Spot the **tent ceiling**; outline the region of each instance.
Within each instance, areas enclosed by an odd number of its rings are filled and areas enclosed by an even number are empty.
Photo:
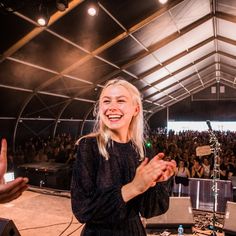
[[[117,1],[103,0],[99,1],[99,14],[95,17],[87,16],[86,9],[89,1],[73,0],[69,2],[69,8],[63,12],[57,11],[53,0],[47,0],[51,16],[48,27],[38,27],[35,21],[35,17],[39,1],[11,1],[12,5],[16,7],[14,12],[5,12],[6,1],[0,1],[0,24],[1,28],[0,47],[1,58],[0,65],[0,91],[2,100],[7,101],[1,108],[0,117],[14,117],[18,119],[36,118],[41,119],[92,119],[89,113],[98,97],[99,92],[106,81],[117,76],[121,76],[134,84],[142,93],[145,112],[151,114],[176,103],[218,82],[233,88],[236,87],[235,67],[236,53],[236,0],[173,0],[164,5],[159,4],[157,0]]]

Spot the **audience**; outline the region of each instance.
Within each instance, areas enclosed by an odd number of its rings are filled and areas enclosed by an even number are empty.
[[[213,168],[211,164],[209,159],[210,159],[209,157],[205,157],[204,156],[202,165],[203,169],[203,178],[206,179],[207,179],[211,178],[212,174],[212,170]]]
[[[78,137],[72,138],[70,134],[60,134],[53,138],[52,137],[44,138],[39,137],[31,138],[25,142],[16,146],[15,153],[9,148],[7,157],[3,156],[7,146],[6,141],[3,141],[0,159],[0,203],[8,202],[20,196],[27,187],[27,178],[20,178],[5,184],[3,176],[6,170],[9,171],[20,165],[27,163],[40,162],[58,162],[72,165],[75,159],[76,151],[76,141]],[[196,148],[200,146],[209,145],[210,139],[208,132],[189,131],[175,132],[171,129],[168,133],[166,129],[158,129],[153,131],[149,134],[148,139],[155,153],[163,152],[166,154],[166,158],[173,159],[177,162],[178,166],[176,173],[182,183],[181,177],[186,177],[210,179],[213,175],[214,155],[196,157]],[[219,155],[220,161],[220,179],[225,180],[230,180],[232,176],[236,176],[236,132],[215,131],[216,136],[221,146],[221,150]],[[13,194],[9,195],[9,190]],[[188,180],[183,183],[188,183]]]
[[[16,147],[15,157],[15,161],[17,166],[27,163],[40,162],[48,162],[67,163],[71,163],[75,157],[75,145],[76,139],[72,138],[69,134],[62,134],[57,136],[54,138],[48,137],[47,139],[43,139],[39,137],[31,138],[22,145]]]
[[[180,159],[185,161],[185,165],[190,171],[191,177],[202,178],[212,178],[212,174],[214,155],[212,154],[208,156],[198,157],[197,162],[200,162],[196,164],[196,148],[200,146],[209,145],[210,140],[209,133],[207,132],[189,131],[175,132],[171,130],[168,133],[166,129],[159,128],[151,132],[149,141],[153,144],[152,145],[156,152],[163,152],[173,159],[178,163]],[[236,132],[224,131],[215,131],[216,136],[221,146],[220,156],[221,164],[220,178],[224,180],[225,179],[230,179],[231,177],[236,175],[236,136]],[[200,177],[193,168],[194,165],[199,165],[199,167],[202,167],[200,171]],[[210,173],[208,172],[210,167]]]
[[[204,171],[203,167],[199,158],[195,158],[194,161],[191,171],[191,177],[194,178],[202,178],[204,173]]]
[[[212,153],[210,156],[196,157],[196,148],[200,146],[209,145],[210,138],[208,132],[189,131],[175,132],[171,129],[168,133],[166,129],[158,129],[153,131],[149,134],[148,139],[155,153],[164,152],[168,158],[173,159],[178,163],[183,160],[185,167],[190,171],[190,177],[203,178],[212,178],[212,174],[214,157]],[[17,165],[35,162],[46,162],[44,161],[52,162],[67,163],[72,164],[74,160],[76,151],[76,147],[75,143],[78,137],[72,138],[70,134],[64,134],[57,135],[55,138],[49,137],[45,139],[39,137],[30,139],[22,145],[18,145],[14,154],[14,164]],[[220,154],[221,164],[220,179],[230,179],[231,177],[236,175],[236,132],[226,131],[228,132],[214,131],[221,145],[221,150]],[[200,174],[198,175],[196,171],[197,166],[199,168]],[[9,161],[12,159],[13,153],[9,157]]]

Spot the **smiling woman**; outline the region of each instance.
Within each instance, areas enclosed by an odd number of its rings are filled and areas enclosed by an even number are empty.
[[[101,122],[111,131],[110,134],[112,140],[123,143],[127,142],[131,139],[132,135],[129,130],[129,127],[133,118],[134,117],[139,114],[140,107],[138,99],[132,97],[132,93],[123,85],[118,83],[117,85],[108,85],[106,89],[104,89],[101,95],[99,105],[100,114]],[[142,139],[137,141],[142,142]],[[135,126],[131,132],[136,128]],[[143,135],[141,130],[141,137]]]
[[[138,89],[128,82],[121,79],[115,79],[108,82],[101,93],[98,103],[97,110],[97,122],[94,132],[82,138],[78,141],[78,151],[73,172],[71,188],[72,210],[77,219],[82,223],[86,223],[82,233],[83,236],[99,235],[106,236],[128,236],[132,235],[141,236],[147,235],[141,221],[140,215],[147,218],[162,214],[168,209],[169,203],[170,177],[174,174],[175,161],[163,161],[164,154],[160,153],[151,159],[145,158],[144,151],[143,124],[142,104],[140,95]]]

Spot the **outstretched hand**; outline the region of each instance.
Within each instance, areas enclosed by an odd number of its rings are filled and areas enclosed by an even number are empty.
[[[14,180],[7,183],[5,183],[4,178],[4,174],[6,173],[7,167],[7,143],[5,139],[2,139],[1,145],[0,160],[0,203],[4,203],[9,202],[19,197],[22,193],[24,191],[28,188],[27,187],[28,178],[19,177]]]
[[[2,139],[1,145],[0,160],[0,184],[4,183],[4,174],[6,173],[7,167],[7,144],[6,139]]]

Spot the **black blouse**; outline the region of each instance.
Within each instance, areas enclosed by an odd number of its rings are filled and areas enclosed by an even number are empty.
[[[150,188],[144,193],[134,198],[126,203],[123,200],[121,193],[121,187],[130,182],[134,178],[136,169],[140,163],[138,155],[131,142],[125,143],[118,143],[112,140],[112,145],[108,149],[109,159],[107,160],[99,154],[96,138],[83,138],[79,144],[77,158],[74,165],[71,188],[71,192],[72,210],[77,219],[82,223],[86,223],[82,233],[83,236],[144,236],[146,234],[140,219],[140,215],[147,218],[162,214],[168,209],[169,203],[169,195],[170,181],[158,184],[154,187]]]

